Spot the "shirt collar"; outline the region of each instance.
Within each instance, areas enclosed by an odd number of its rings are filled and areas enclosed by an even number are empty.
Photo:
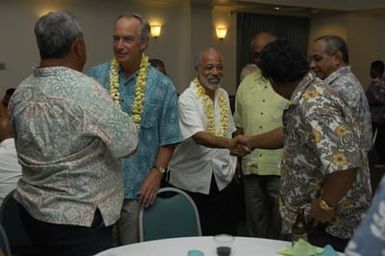
[[[74,72],[78,72],[77,70],[71,69],[67,67],[61,66],[54,66],[52,67],[34,67],[33,70],[33,75],[36,77],[44,77],[55,76],[65,71],[70,70]]]
[[[130,82],[132,81],[136,81],[136,79],[139,73],[139,69],[135,71],[131,76],[126,79],[124,73],[125,72],[119,71],[119,81],[124,81],[125,84]],[[152,73],[151,66],[151,65],[148,65],[146,69],[147,75],[148,77],[151,71]]]
[[[293,104],[298,104],[299,101],[301,97],[304,92],[312,83],[316,78],[315,74],[312,71],[305,75],[305,76],[302,80],[298,85],[294,91],[291,97],[290,101],[290,105]]]
[[[8,139],[4,139],[0,144],[0,147],[7,148],[11,147],[15,147],[15,143],[14,138],[6,138]]]
[[[331,84],[339,77],[347,74],[351,72],[351,70],[350,66],[343,66],[332,73],[327,77],[324,80],[326,83]]]

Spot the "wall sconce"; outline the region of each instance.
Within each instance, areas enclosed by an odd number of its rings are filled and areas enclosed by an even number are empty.
[[[216,33],[217,37],[219,40],[223,40],[226,36],[227,31],[227,27],[222,26],[218,26],[217,28],[216,26]]]
[[[161,33],[162,25],[158,24],[150,24],[151,31],[149,32],[151,32],[151,36],[156,39],[157,38],[159,37]]]

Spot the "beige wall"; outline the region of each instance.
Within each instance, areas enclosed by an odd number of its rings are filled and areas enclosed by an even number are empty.
[[[87,1],[71,0],[62,1],[56,0],[0,0],[0,30],[2,35],[0,42],[0,62],[5,62],[7,70],[0,70],[0,98],[7,88],[17,86],[21,80],[30,74],[33,66],[38,65],[39,59],[33,32],[33,26],[39,15],[49,10],[65,9],[70,11],[77,17],[84,31],[88,49],[88,61],[85,69],[110,59],[112,54],[111,45],[111,37],[112,25],[116,16],[126,11],[142,13],[150,22],[160,22],[164,24],[161,36],[157,39],[152,39],[147,54],[164,60],[169,74],[180,93],[185,89],[194,75],[193,65],[195,56],[204,48],[211,46],[220,50],[224,56],[225,72],[222,86],[231,94],[235,94],[236,82],[236,16],[232,11],[233,7],[225,6],[210,6],[203,1],[183,0],[116,0],[112,1],[98,0]],[[385,15],[377,13],[373,14],[357,13],[312,16],[310,41],[321,34],[337,34],[347,39],[350,49],[352,67],[365,86],[368,82],[368,66],[373,59],[385,59],[385,36],[382,32],[385,22]],[[228,26],[228,30],[226,38],[220,42],[215,35],[215,26],[220,24]]]
[[[88,58],[85,70],[94,65],[109,60],[112,55],[111,37],[113,20],[120,14],[126,11],[142,13],[150,22],[154,21],[164,23],[161,38],[151,40],[147,53],[151,56],[159,58],[165,61],[170,76],[179,90],[183,88],[191,76],[190,67],[191,30],[190,17],[190,4],[188,0],[146,1],[106,1],[102,0],[84,1],[69,0],[65,1],[36,0],[32,1],[26,0],[5,0],[0,2],[0,31],[2,31],[2,38],[0,42],[0,62],[6,62],[7,70],[0,70],[0,89],[1,96],[7,87],[16,87],[19,82],[31,72],[33,66],[38,65],[39,59],[33,32],[33,25],[40,14],[50,10],[68,10],[74,14],[82,26],[87,44]]]
[[[235,74],[231,71],[235,70],[235,41],[220,41],[215,38],[214,31],[214,24],[221,14],[221,10],[215,12],[214,18],[212,8],[207,5],[194,5],[188,0],[141,1],[137,0],[121,1],[106,1],[102,0],[84,1],[69,0],[63,1],[41,0],[1,0],[0,5],[0,29],[2,36],[0,43],[0,62],[5,62],[6,70],[0,70],[0,98],[8,87],[17,87],[21,80],[30,74],[33,66],[38,65],[39,58],[33,32],[33,25],[38,16],[50,10],[68,10],[74,14],[82,26],[87,44],[88,58],[85,70],[96,64],[107,61],[111,58],[112,53],[111,40],[112,25],[115,17],[126,11],[142,13],[150,22],[159,22],[163,24],[162,33],[158,39],[152,39],[146,54],[161,59],[165,62],[168,72],[179,92],[184,90],[194,75],[193,62],[193,56],[197,55],[201,49],[211,46],[216,47],[223,52],[226,63],[226,72],[223,87],[228,90],[230,94],[234,93]],[[234,27],[227,34],[234,37]]]

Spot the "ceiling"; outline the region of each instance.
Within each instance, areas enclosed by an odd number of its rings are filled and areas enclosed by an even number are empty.
[[[227,6],[236,11],[249,11],[267,13],[285,14],[292,15],[303,15],[308,16],[316,14],[348,12],[354,11],[361,12],[367,12],[374,15],[385,15],[385,0],[308,0],[191,0],[192,5],[193,4],[216,6]]]

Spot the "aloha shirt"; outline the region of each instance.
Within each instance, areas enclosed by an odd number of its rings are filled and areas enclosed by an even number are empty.
[[[362,215],[368,207],[371,194],[370,188],[368,164],[366,151],[359,144],[362,134],[360,126],[353,118],[350,109],[340,97],[335,88],[316,78],[313,73],[308,73],[293,93],[289,106],[284,112],[283,118],[285,141],[282,165],[280,209],[283,220],[283,233],[290,233],[299,208],[304,208],[305,212],[309,213],[311,201],[322,194],[322,183],[327,175],[339,171],[351,169],[355,170],[357,174],[356,179],[352,187],[339,202],[336,209],[336,218],[326,228],[326,232],[343,239],[350,238],[361,219]]]

